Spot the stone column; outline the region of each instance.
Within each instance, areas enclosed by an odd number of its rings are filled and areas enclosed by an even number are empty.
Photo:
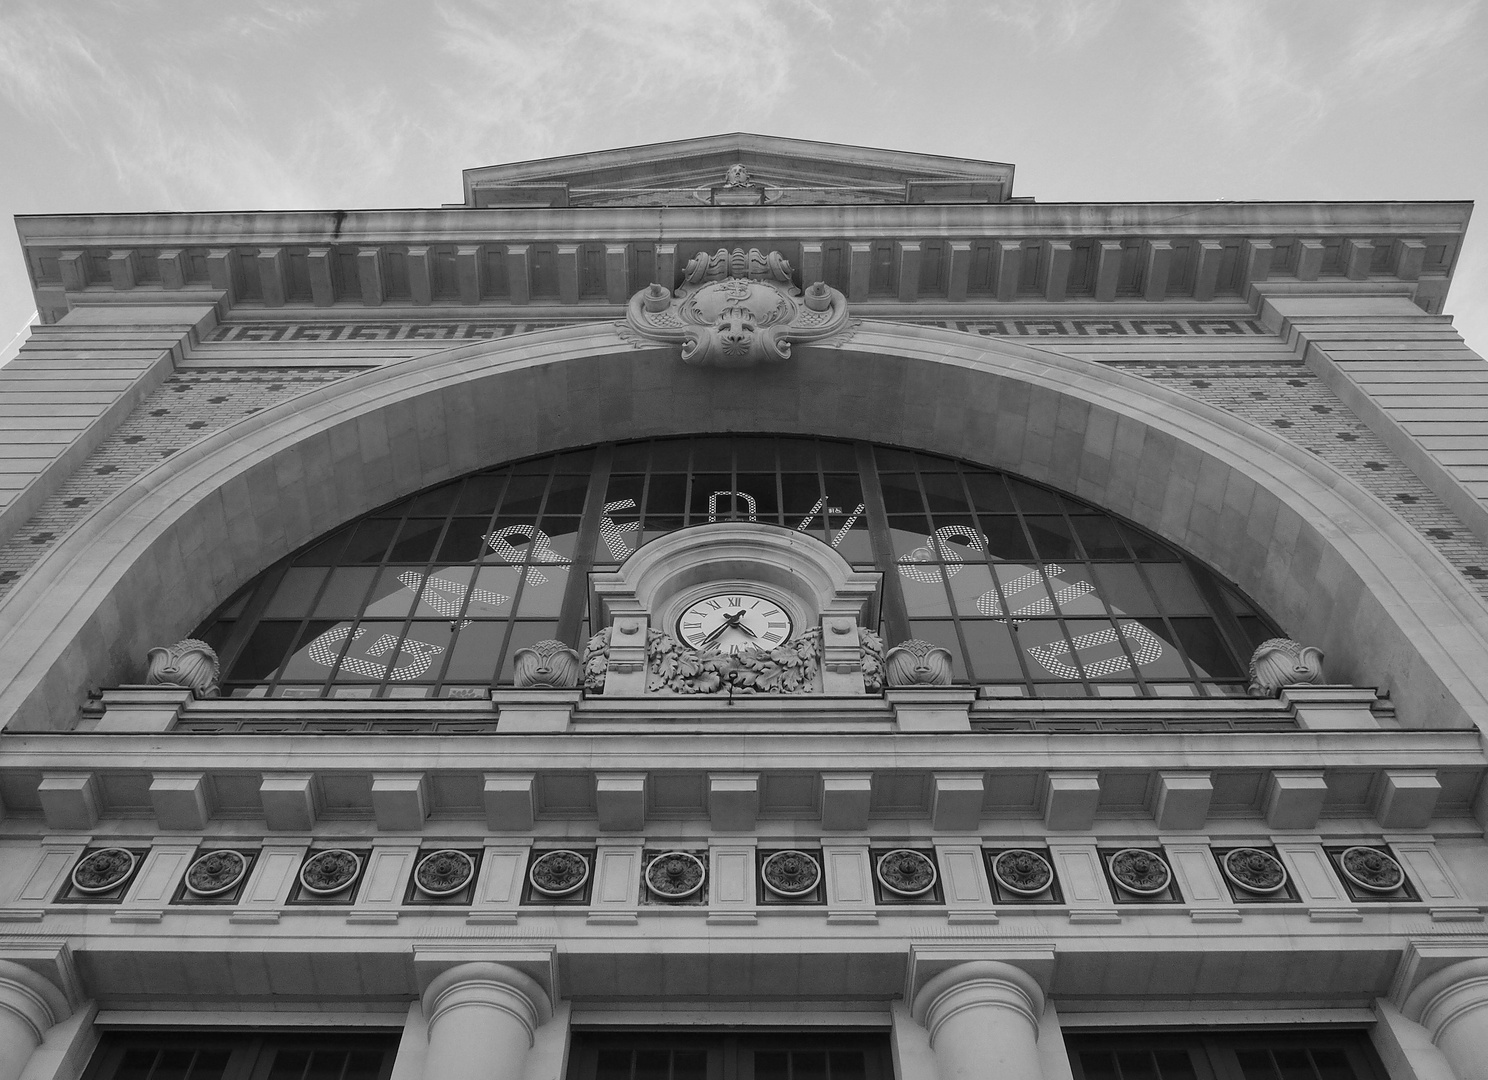
[[[986,1077],[1016,1077],[1020,1080],[1040,1080],[1043,1074],[1037,1043],[1039,1020],[1044,1010],[1044,995],[1033,978],[1020,969],[999,961],[973,961],[958,965],[932,978],[916,995],[912,1014],[927,1030],[941,1080],[981,1080]]]
[[[70,1014],[65,998],[53,985],[41,976],[14,962],[0,960],[0,1080],[18,1080],[49,1029]]]
[[[1450,1065],[1458,1080],[1488,1080],[1488,958],[1478,958],[1457,963],[1427,978],[1407,998],[1402,1011],[1406,1017],[1421,1024]]]
[[[422,1004],[428,1027],[428,1046],[422,1075],[429,1080],[519,1080],[537,1029],[552,1017],[552,1006],[545,992],[533,979],[506,965],[488,962],[469,962],[447,971],[435,978],[423,995]]]

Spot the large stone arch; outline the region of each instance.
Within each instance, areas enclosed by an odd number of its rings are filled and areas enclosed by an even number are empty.
[[[861,328],[845,347],[802,348],[787,363],[732,372],[683,366],[671,349],[634,349],[605,324],[470,345],[369,371],[236,423],[164,462],[112,498],[44,559],[0,607],[0,670],[18,673],[0,697],[11,731],[70,728],[88,688],[136,679],[146,648],[180,636],[254,573],[335,526],[397,497],[488,464],[605,440],[711,431],[775,431],[892,442],[1010,470],[1075,493],[1158,532],[1238,583],[1294,634],[1327,650],[1331,678],[1390,689],[1408,723],[1488,726],[1488,610],[1428,545],[1353,483],[1295,447],[1218,410],[1139,378],[1032,347],[925,328],[884,324]]]

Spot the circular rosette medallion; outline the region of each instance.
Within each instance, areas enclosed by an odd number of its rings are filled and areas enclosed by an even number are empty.
[[[429,854],[418,863],[414,876],[415,885],[419,891],[431,897],[445,897],[460,892],[472,879],[475,869],[474,860],[465,852],[454,849],[443,849]]]
[[[330,849],[314,854],[302,867],[299,877],[300,883],[307,892],[317,896],[329,896],[342,892],[356,880],[361,868],[361,860],[355,853],[342,849]]]
[[[878,861],[876,870],[880,883],[893,894],[906,897],[917,897],[929,892],[936,883],[937,873],[934,863],[922,853],[907,849],[898,849],[885,853]]]
[[[71,881],[77,891],[86,894],[98,894],[110,891],[129,878],[135,867],[137,859],[133,853],[123,848],[107,848],[93,852],[80,861],[72,872]]]
[[[680,900],[698,893],[705,881],[705,868],[701,860],[687,852],[669,851],[652,858],[646,869],[645,878],[648,887],[654,895],[670,900]]]
[[[1356,886],[1370,892],[1387,893],[1396,891],[1404,885],[1405,877],[1400,864],[1387,853],[1373,848],[1356,846],[1346,849],[1340,856],[1339,863],[1345,877]]]
[[[544,896],[557,898],[570,895],[580,890],[588,879],[590,872],[588,860],[580,853],[569,850],[557,850],[544,853],[533,862],[529,874],[530,883],[535,891]]]
[[[1257,894],[1273,894],[1285,888],[1288,878],[1284,865],[1271,853],[1255,848],[1237,848],[1226,853],[1222,861],[1222,868],[1227,878],[1241,889]]]
[[[248,861],[240,852],[229,850],[219,850],[205,853],[192,862],[185,876],[185,886],[188,892],[199,897],[212,897],[231,891],[243,878],[247,871]]]
[[[993,874],[999,884],[1010,892],[1025,896],[1035,896],[1045,892],[1053,885],[1054,876],[1052,868],[1046,859],[1034,851],[1023,849],[1003,851],[994,860],[992,866]]]
[[[795,898],[807,895],[815,890],[821,879],[821,869],[817,860],[805,852],[793,850],[775,852],[765,860],[761,868],[762,880],[768,890],[776,895],[787,898]]]
[[[1109,864],[1111,875],[1122,889],[1135,895],[1148,896],[1160,894],[1171,884],[1172,876],[1169,867],[1160,856],[1142,849],[1124,849],[1109,857]]]

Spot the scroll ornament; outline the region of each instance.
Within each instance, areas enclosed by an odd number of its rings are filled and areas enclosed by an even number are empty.
[[[903,642],[888,651],[883,661],[889,687],[948,686],[952,683],[952,659],[949,650],[915,638]]]
[[[204,641],[188,638],[168,647],[155,647],[148,652],[148,668],[144,682],[149,685],[175,686],[190,689],[197,699],[218,697],[218,682],[220,674],[220,664],[214,649]]]
[[[1284,638],[1274,638],[1261,642],[1250,660],[1248,694],[1253,697],[1276,697],[1283,687],[1301,684],[1320,684],[1324,682],[1322,663],[1324,656],[1321,650]]]
[[[864,627],[859,627],[859,635],[861,667],[866,692],[873,694],[880,693],[884,687],[884,649],[882,640],[878,634]]]
[[[562,642],[550,639],[540,641],[529,647],[518,650],[514,656],[514,683],[517,688],[571,689],[578,686],[582,667],[579,654]]]
[[[676,292],[656,282],[633,296],[627,308],[625,332],[641,343],[681,344],[683,361],[696,366],[735,368],[789,359],[793,343],[823,341],[848,329],[847,301],[841,292],[817,281],[803,292],[792,282],[792,266],[777,252],[737,249],[720,249],[711,256],[701,252],[689,262]]]

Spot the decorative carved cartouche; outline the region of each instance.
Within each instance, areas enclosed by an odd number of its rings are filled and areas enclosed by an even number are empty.
[[[1303,684],[1320,684],[1324,682],[1322,663],[1324,656],[1321,650],[1284,638],[1274,638],[1262,642],[1254,652],[1249,665],[1249,695],[1255,697],[1276,697],[1285,686]]]
[[[582,666],[578,652],[560,641],[548,639],[517,651],[514,656],[514,683],[517,688],[537,688],[570,689],[578,687]]]
[[[220,666],[218,658],[212,647],[203,641],[188,638],[168,647],[155,647],[148,652],[148,668],[145,679],[146,684],[183,687],[192,690],[196,699],[217,697]]]
[[[670,635],[651,628],[647,634],[648,692],[690,695],[725,692],[750,694],[757,693],[800,694],[815,691],[822,648],[821,630],[815,627],[771,650],[748,647],[732,653],[692,650]]]
[[[682,282],[674,294],[662,284],[653,284],[633,296],[627,309],[625,329],[643,341],[681,345],[683,361],[697,366],[740,367],[788,359],[793,342],[811,342],[833,337],[848,327],[847,299],[838,291],[818,281],[803,293],[792,281],[792,266],[777,252],[738,249],[696,255],[687,265]]]
[[[888,651],[884,658],[884,667],[889,687],[935,686],[950,686],[952,681],[952,659],[949,650],[918,639],[911,639],[903,642]]]

